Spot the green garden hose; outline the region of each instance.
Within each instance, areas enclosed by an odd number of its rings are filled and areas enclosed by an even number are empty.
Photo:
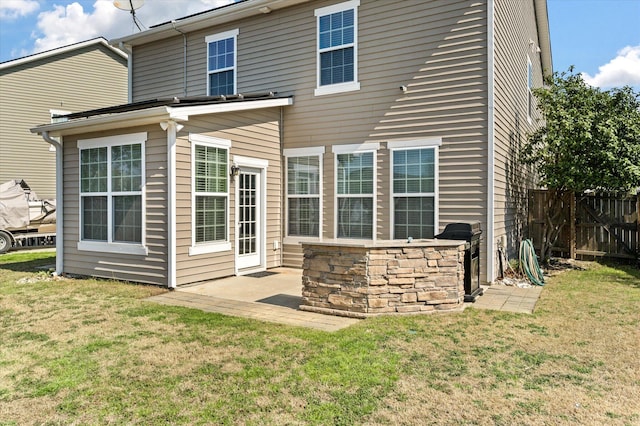
[[[522,240],[520,247],[519,256],[520,269],[524,271],[529,280],[535,285],[542,286],[544,285],[544,280],[543,273],[538,263],[536,253],[531,240]]]

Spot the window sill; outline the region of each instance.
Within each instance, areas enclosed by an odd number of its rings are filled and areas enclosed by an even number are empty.
[[[314,92],[314,96],[319,96],[338,93],[354,91],[360,90],[360,82],[349,82],[347,83],[343,83],[323,86],[316,88]]]
[[[80,251],[103,252],[121,254],[148,256],[148,248],[140,244],[113,243],[90,241],[79,241],[76,248]]]
[[[298,245],[305,242],[316,242],[321,241],[321,238],[317,237],[292,236],[288,236],[283,239],[283,244],[293,244]]]
[[[215,253],[227,251],[231,251],[231,242],[223,242],[225,243],[206,244],[193,246],[189,247],[189,256],[200,255],[202,254]]]

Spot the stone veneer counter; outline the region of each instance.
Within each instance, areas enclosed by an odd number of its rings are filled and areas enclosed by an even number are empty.
[[[464,305],[464,260],[466,241],[428,239],[409,242],[405,240],[364,241],[356,240],[326,240],[319,242],[303,242],[304,257],[302,281],[303,286],[301,310],[361,318],[374,315],[400,313],[419,313],[462,309]]]

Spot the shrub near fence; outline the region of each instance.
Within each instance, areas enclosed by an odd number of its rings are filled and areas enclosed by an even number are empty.
[[[633,196],[621,196],[614,194],[576,194],[566,193],[563,198],[564,219],[565,224],[552,250],[554,255],[576,259],[590,259],[602,257],[636,260],[640,259],[640,222],[639,218],[640,204],[640,194]],[[529,236],[533,241],[535,248],[539,253],[541,245],[548,195],[547,190],[530,190],[528,200],[529,213],[528,222]]]

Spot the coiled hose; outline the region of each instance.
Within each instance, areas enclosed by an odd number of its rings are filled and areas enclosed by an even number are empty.
[[[540,286],[544,286],[544,280],[543,273],[539,265],[533,244],[529,239],[521,241],[519,255],[519,262],[521,271],[525,274],[532,284]]]

